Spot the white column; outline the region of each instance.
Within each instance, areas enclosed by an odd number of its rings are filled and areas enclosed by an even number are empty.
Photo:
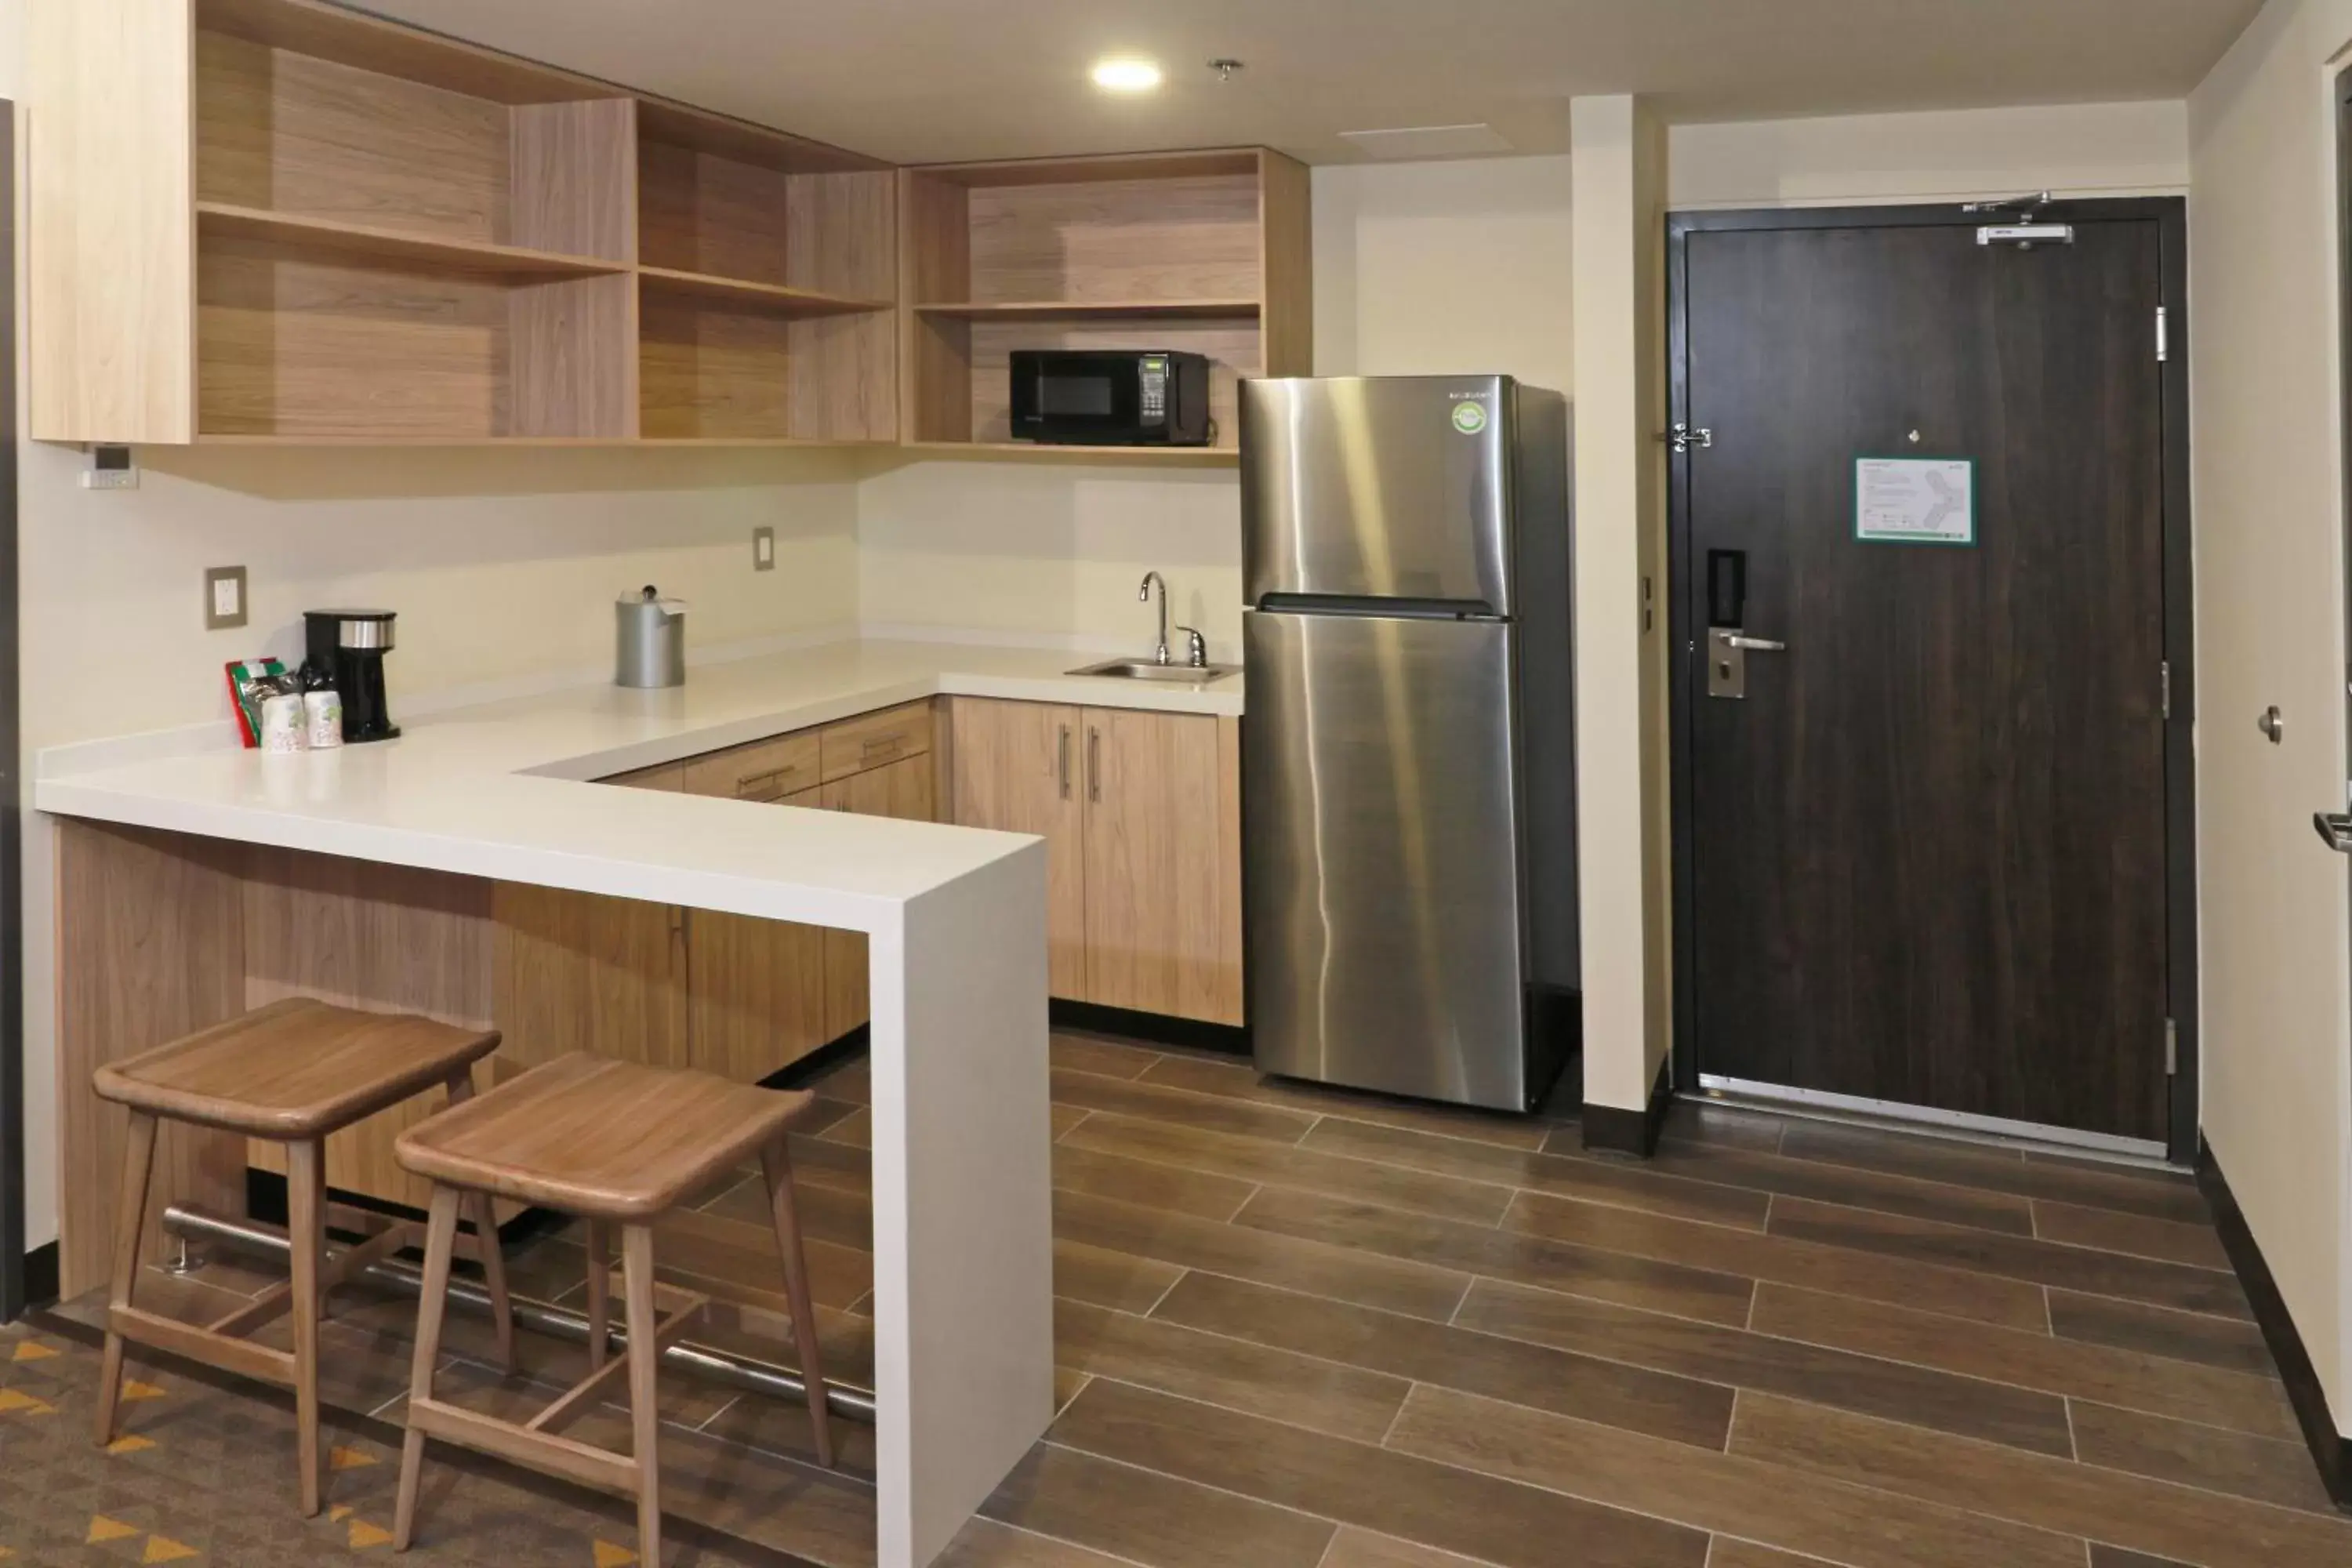
[[[926,1568],[1045,1430],[1054,1415],[1053,1295],[1045,847],[1039,842],[904,905],[898,928],[869,933],[878,1568]]]
[[[1663,221],[1665,162],[1664,129],[1638,99],[1615,95],[1571,100],[1578,749],[1586,1101],[1631,1110],[1646,1106],[1671,1040],[1671,933],[1664,643],[1664,459],[1654,437],[1664,425]],[[1644,631],[1644,578],[1651,584],[1651,626]]]

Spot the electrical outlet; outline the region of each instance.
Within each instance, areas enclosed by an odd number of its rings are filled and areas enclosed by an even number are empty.
[[[80,476],[81,488],[95,490],[121,490],[139,488],[139,472],[130,447],[123,446],[98,446],[90,449],[91,464]]]
[[[207,630],[227,629],[246,626],[247,623],[247,568],[240,566],[208,568],[205,574],[205,626]]]
[[[760,572],[772,571],[775,564],[775,550],[774,531],[772,527],[762,526],[755,529],[752,536],[754,570]]]

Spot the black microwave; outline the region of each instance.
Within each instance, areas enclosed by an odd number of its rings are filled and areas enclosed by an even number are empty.
[[[1210,362],[1202,354],[1161,350],[1015,350],[1011,353],[1010,424],[1013,438],[1048,444],[1207,446],[1215,435],[1209,410]]]

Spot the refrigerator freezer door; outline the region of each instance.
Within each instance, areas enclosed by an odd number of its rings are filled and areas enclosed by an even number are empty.
[[[1271,594],[1480,603],[1501,614],[1512,614],[1507,571],[1513,470],[1507,437],[1516,426],[1516,384],[1506,376],[1468,376],[1246,380],[1240,391],[1245,604],[1259,605]]]
[[[1251,701],[1244,723],[1244,878],[1253,1037],[1261,1070],[1328,1083],[1516,1111],[1527,1109],[1519,854],[1517,846],[1511,712],[1512,627],[1497,622],[1247,612],[1244,621]]]

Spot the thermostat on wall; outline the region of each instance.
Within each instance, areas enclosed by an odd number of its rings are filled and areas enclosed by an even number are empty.
[[[90,447],[90,465],[80,475],[81,487],[87,489],[124,489],[139,488],[139,470],[129,447],[102,445]]]

